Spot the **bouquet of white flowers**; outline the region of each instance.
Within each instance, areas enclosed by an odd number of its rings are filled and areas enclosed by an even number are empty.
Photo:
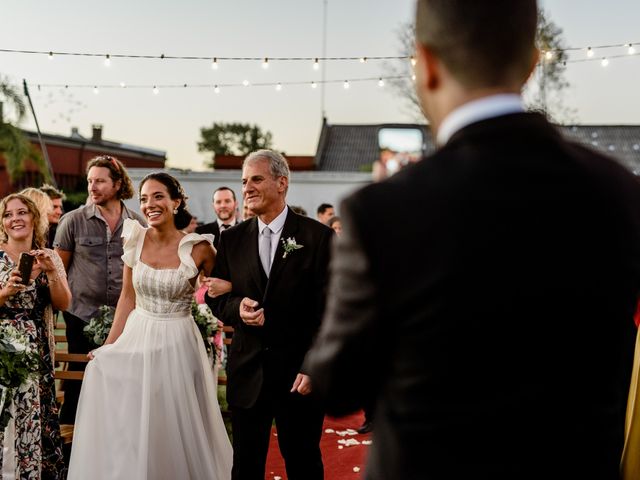
[[[83,331],[86,337],[97,347],[99,347],[103,345],[109,333],[113,322],[114,312],[113,307],[104,305],[99,308],[99,312],[97,316],[92,318],[84,328]]]
[[[27,337],[14,326],[7,324],[0,324],[0,431],[4,431],[11,417],[9,409],[15,391],[27,380],[41,373],[43,365],[35,345],[29,343]]]
[[[191,312],[202,337],[208,356],[213,358],[215,364],[215,359],[218,355],[217,349],[213,341],[213,337],[218,329],[218,321],[211,311],[207,304],[199,304],[193,299],[191,306]]]

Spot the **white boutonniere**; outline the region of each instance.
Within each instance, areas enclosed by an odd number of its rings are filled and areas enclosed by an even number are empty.
[[[288,254],[296,250],[303,248],[303,245],[297,243],[295,239],[295,237],[290,237],[285,240],[286,239],[281,239],[282,243],[283,243],[284,253],[282,258],[286,258]]]

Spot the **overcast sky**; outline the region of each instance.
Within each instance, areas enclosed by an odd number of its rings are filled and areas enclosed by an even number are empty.
[[[321,123],[321,88],[312,89],[310,85],[275,87],[228,87],[215,94],[213,84],[266,83],[321,80],[323,71],[314,71],[310,62],[271,62],[265,71],[259,62],[219,62],[218,70],[211,69],[211,61],[115,59],[106,68],[102,58],[23,55],[0,52],[0,72],[16,83],[28,79],[42,130],[52,133],[69,134],[73,125],[88,137],[93,123],[103,124],[104,138],[167,151],[169,167],[202,169],[207,156],[196,152],[200,127],[217,122],[252,122],[273,133],[274,146],[290,154],[315,154]],[[145,55],[275,57],[292,56],[313,57],[322,55],[323,0],[254,0],[112,1],[65,0],[61,3],[30,0],[2,0],[3,19],[0,48],[9,49]],[[564,103],[573,109],[577,123],[640,124],[640,95],[636,89],[640,71],[640,55],[611,60],[605,69],[599,61],[568,64],[567,77],[571,85]],[[414,1],[327,0],[327,56],[399,56],[398,28],[413,17]],[[341,81],[326,87],[325,108],[329,123],[361,123],[410,122],[414,120],[403,102],[386,87],[380,88],[377,81],[353,83],[345,91],[341,80],[382,76],[382,62],[369,61],[364,64],[354,61],[323,64],[325,79]],[[562,28],[567,46],[590,46],[639,42],[640,0],[546,0],[542,2],[552,20]],[[97,96],[91,88],[36,88],[36,84],[117,85],[121,83],[149,85],[147,89],[101,89]],[[151,85],[184,84],[210,84],[209,88],[162,89],[154,96]],[[595,58],[626,53],[624,48],[596,51]],[[584,58],[584,52],[576,52],[571,58]],[[22,125],[34,129],[31,118]]]

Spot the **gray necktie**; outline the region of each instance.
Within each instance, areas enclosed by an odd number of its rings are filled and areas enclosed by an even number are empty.
[[[259,246],[259,254],[262,265],[264,270],[268,277],[270,272],[271,264],[271,242],[272,232],[268,226],[264,228],[264,229],[261,235]]]

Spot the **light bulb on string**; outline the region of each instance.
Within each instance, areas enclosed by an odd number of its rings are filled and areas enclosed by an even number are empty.
[[[381,77],[378,82],[378,86],[380,87],[384,87],[385,83],[383,79]]]
[[[215,84],[214,89],[214,93],[218,94],[220,93],[220,89],[217,84],[216,86]]]
[[[603,67],[607,67],[609,63],[609,61],[605,56],[601,61],[601,66]]]
[[[110,56],[111,55],[107,54],[104,61],[104,65],[107,67],[109,67],[111,65],[111,61]]]
[[[156,85],[155,87],[154,85],[153,89],[153,93],[154,95],[158,95],[159,94],[159,90]]]
[[[50,51],[48,55],[48,59],[50,60],[54,60],[53,59],[54,56],[52,51]]]
[[[120,86],[121,88],[125,88],[126,86],[126,84],[123,80],[121,83],[120,81]]]
[[[94,86],[93,91],[93,93],[97,95],[98,93],[99,95],[99,90],[97,86]]]
[[[218,68],[218,63],[217,58],[214,57],[212,61],[211,67],[213,70],[217,70]]]
[[[417,63],[417,61],[415,57],[413,56],[410,57],[410,62],[413,68],[414,67],[415,67]]]
[[[548,61],[552,60],[554,55],[554,52],[550,50],[549,50],[545,52],[545,59]]]
[[[626,46],[628,46],[628,54],[631,55],[635,54],[635,50],[636,51],[632,43],[630,43]]]
[[[592,48],[590,47],[587,48],[587,52],[586,54],[588,58],[592,58],[594,56],[594,52]]]
[[[411,78],[413,82],[414,81],[415,83],[416,79],[416,75],[414,73]]]
[[[367,61],[367,57],[362,57],[359,59],[360,63],[366,63]]]
[[[315,58],[313,65],[313,69],[316,70],[317,70],[321,67],[320,66],[318,58]]]
[[[312,89],[316,89],[317,87],[317,86],[316,82],[311,82],[311,87]]]
[[[248,80],[243,80],[242,84],[244,85],[242,86],[248,87],[250,83],[249,82]]]
[[[278,83],[275,88],[276,91],[280,91],[282,90],[282,86],[281,83]]]
[[[349,89],[350,87],[349,81],[347,80],[345,80],[343,85],[344,89]]]
[[[269,67],[269,62],[268,58],[265,57],[262,64],[262,68],[264,69],[268,69]]]

